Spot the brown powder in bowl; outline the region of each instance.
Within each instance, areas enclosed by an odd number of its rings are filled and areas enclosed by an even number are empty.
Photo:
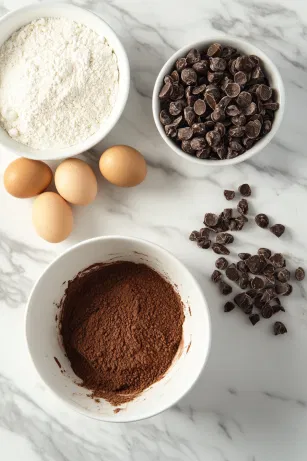
[[[83,382],[83,386],[91,390],[94,397],[102,397],[115,406],[131,400],[163,376],[170,366],[180,345],[184,318],[182,302],[171,284],[155,271],[146,265],[124,261],[110,264],[98,263],[84,270],[68,283],[61,305],[60,331],[62,336],[64,347],[74,372]]]

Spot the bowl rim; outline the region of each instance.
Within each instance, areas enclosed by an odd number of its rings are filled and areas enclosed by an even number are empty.
[[[211,34],[204,37],[203,39],[195,41],[182,47],[170,56],[161,69],[156,79],[152,96],[152,107],[153,117],[157,128],[162,138],[171,149],[182,158],[192,163],[207,167],[226,166],[238,164],[254,156],[264,149],[271,141],[280,127],[283,117],[285,109],[285,87],[280,73],[277,67],[267,54],[255,45],[241,38],[229,35],[215,35]],[[243,154],[233,159],[216,160],[200,159],[185,153],[169,138],[166,135],[162,125],[159,119],[160,107],[160,102],[158,96],[165,75],[169,72],[169,68],[172,67],[177,59],[187,53],[190,49],[208,45],[208,44],[217,42],[232,45],[244,52],[244,47],[253,48],[254,54],[258,55],[274,77],[279,97],[279,102],[280,106],[275,115],[271,131],[267,134],[252,147]]]
[[[109,24],[98,14],[88,9],[81,6],[68,3],[54,2],[56,3],[48,3],[32,4],[17,8],[7,13],[0,18],[0,27],[8,20],[13,20],[15,15],[24,12],[42,12],[42,18],[49,10],[61,9],[79,12],[83,15],[91,16],[103,24],[104,32],[102,35],[108,40],[111,36],[113,43],[120,52],[121,56],[121,66],[118,65],[119,75],[122,71],[125,76],[123,80],[121,91],[121,99],[117,98],[109,118],[116,107],[117,112],[111,123],[108,124],[109,119],[92,135],[84,141],[66,148],[57,149],[34,149],[28,146],[24,147],[30,149],[34,152],[28,152],[24,151],[20,152],[14,149],[13,145],[0,143],[7,151],[12,153],[19,157],[23,157],[36,160],[48,161],[49,160],[59,160],[78,155],[90,149],[103,140],[116,125],[120,118],[125,108],[128,99],[130,88],[130,65],[126,51],[121,41],[118,36]],[[18,143],[22,151],[23,144]],[[1,41],[0,46],[5,42]],[[62,17],[60,14],[56,17]]]
[[[78,413],[96,420],[116,423],[133,422],[143,420],[157,415],[172,407],[188,393],[193,388],[204,369],[209,357],[212,341],[212,324],[209,307],[205,296],[202,289],[197,281],[185,264],[170,252],[158,244],[149,241],[145,239],[134,237],[118,235],[109,235],[107,236],[100,236],[84,240],[68,248],[54,259],[44,270],[34,284],[28,298],[24,316],[24,334],[28,356],[29,356],[33,366],[42,381],[51,393],[57,397],[65,405]],[[167,406],[156,412],[150,411],[139,417],[125,417],[125,412],[120,412],[111,417],[101,415],[95,415],[90,411],[82,408],[70,400],[66,399],[52,388],[48,384],[37,367],[30,350],[28,336],[28,324],[31,308],[30,306],[32,297],[39,284],[49,268],[57,264],[69,253],[94,242],[102,242],[106,243],[111,240],[123,240],[128,241],[133,244],[135,242],[140,242],[160,252],[177,264],[194,285],[194,288],[198,290],[202,300],[203,310],[208,327],[207,348],[203,354],[203,361],[197,373],[193,382],[186,388],[182,391],[178,398],[171,401]]]

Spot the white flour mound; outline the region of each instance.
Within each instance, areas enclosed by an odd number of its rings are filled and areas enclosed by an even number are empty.
[[[41,18],[23,27],[12,35],[0,48],[0,124],[12,138],[21,143],[37,149],[63,148],[74,145],[85,140],[97,131],[109,116],[116,101],[118,90],[118,75],[117,58],[105,39],[87,27],[65,18]]]

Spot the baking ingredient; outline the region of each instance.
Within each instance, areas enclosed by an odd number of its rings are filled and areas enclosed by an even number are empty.
[[[287,333],[287,329],[285,325],[282,322],[278,321],[274,323],[274,325],[273,330],[275,335],[278,335]]]
[[[256,214],[255,220],[256,224],[260,227],[263,228],[267,228],[269,224],[269,219],[266,214],[261,213],[257,215]]]
[[[274,235],[278,237],[278,238],[282,236],[285,230],[285,226],[281,224],[276,224],[271,227],[270,226],[270,230]]]
[[[255,314],[251,314],[249,317],[249,319],[253,326],[260,321],[260,317],[259,314],[253,313]]]
[[[8,193],[18,198],[27,198],[36,196],[46,189],[52,181],[52,172],[48,165],[40,161],[23,158],[18,158],[9,164],[4,173],[4,186]]]
[[[79,159],[73,158],[69,158],[61,163],[57,168],[55,174],[55,184],[58,192],[64,199],[73,204],[78,205],[87,205],[93,201],[97,194],[97,181],[94,173],[90,166],[85,162]]]
[[[117,97],[118,89],[118,69],[116,56],[103,36],[99,35],[85,25],[63,17],[64,18],[40,18],[22,27],[10,36],[0,49],[0,125],[17,141],[36,149],[65,148],[86,140],[98,130],[110,116]]]
[[[220,271],[218,270],[214,270],[211,276],[211,278],[214,283],[218,283],[220,280],[222,275]]]
[[[122,187],[132,187],[137,185],[144,181],[147,171],[146,163],[144,157],[135,149],[129,146],[123,145],[115,145],[115,146],[108,148],[101,156],[99,163],[99,167],[102,175],[110,182],[115,185]]]
[[[70,207],[64,199],[59,195],[53,192],[44,192],[35,199],[32,210],[32,218],[33,224],[38,235],[48,242],[57,243],[66,239],[72,231],[73,223],[73,215]]]
[[[84,386],[93,391],[93,397],[103,397],[115,406],[131,400],[153,383],[162,378],[170,366],[177,352],[182,339],[182,326],[184,319],[183,308],[180,298],[171,284],[147,265],[123,261],[110,264],[97,263],[84,270],[69,282],[61,306],[61,316],[60,329],[65,350],[73,370],[82,381]]]
[[[243,198],[243,199],[240,200],[237,205],[237,210],[240,214],[244,214],[244,215],[248,214],[248,204],[247,200]]]
[[[295,271],[295,276],[296,280],[300,281],[304,280],[305,276],[305,271],[302,267],[298,267]]]
[[[224,312],[228,312],[232,311],[235,307],[235,306],[231,301],[230,303],[229,301],[225,303],[224,308]]]
[[[238,189],[242,196],[243,195],[245,197],[249,197],[251,194],[251,189],[249,185],[250,184],[243,184],[241,185],[240,185]]]
[[[227,201],[228,200],[233,200],[235,196],[235,191],[229,190],[224,190],[224,195]]]
[[[224,281],[222,280],[220,280],[219,283],[219,288],[222,295],[229,295],[232,291],[232,287]]]
[[[223,270],[227,269],[228,265],[228,261],[223,257],[221,257],[216,260],[215,265],[218,269]]]
[[[226,246],[222,244],[216,243],[215,242],[212,246],[212,250],[217,254],[228,255],[230,254],[230,252]]]
[[[167,136],[171,138],[185,153],[201,159],[217,160],[232,159],[242,154],[248,150],[271,130],[274,119],[274,112],[279,109],[278,94],[269,85],[268,75],[259,57],[253,55],[247,56],[232,47],[219,44],[213,44],[207,49],[191,49],[186,56],[177,60],[170,74],[165,76],[163,84],[159,94],[160,104],[160,121]]]

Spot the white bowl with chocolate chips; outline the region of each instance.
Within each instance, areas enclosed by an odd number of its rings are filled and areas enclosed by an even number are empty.
[[[283,82],[278,69],[265,53],[253,45],[240,39],[227,37],[210,38],[187,45],[173,54],[160,71],[154,87],[152,105],[154,119],[159,133],[172,150],[182,157],[194,163],[207,166],[230,165],[242,162],[258,153],[272,140],[282,121],[285,104],[285,94]]]

